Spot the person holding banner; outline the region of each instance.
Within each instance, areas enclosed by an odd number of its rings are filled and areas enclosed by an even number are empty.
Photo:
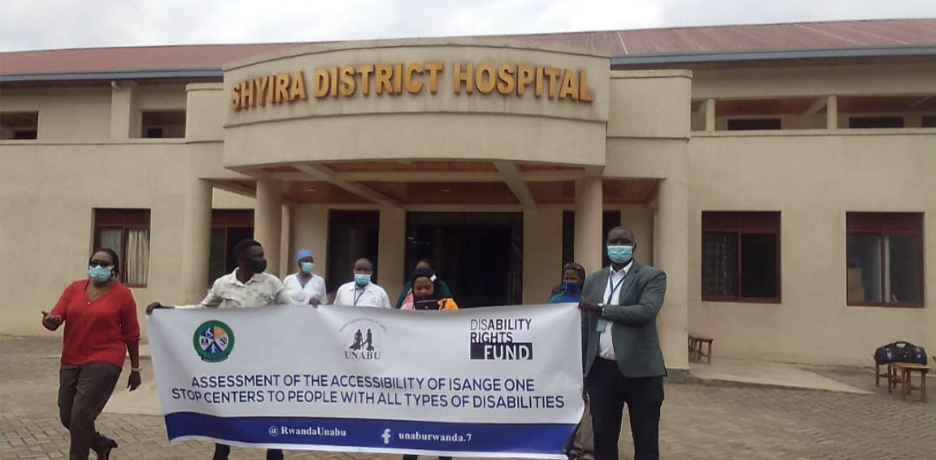
[[[155,309],[172,308],[188,309],[197,308],[218,308],[224,302],[228,308],[253,308],[296,303],[282,283],[276,276],[264,273],[267,265],[264,250],[260,243],[254,240],[243,240],[236,245],[233,252],[238,265],[232,272],[217,279],[206,297],[198,304],[173,307],[154,302],[147,307],[147,315],[152,314]],[[216,444],[213,460],[227,460],[231,450],[230,445]],[[281,449],[268,449],[266,455],[267,460],[281,460],[285,457]]]
[[[571,261],[563,266],[562,277],[562,283],[554,289],[552,295],[549,299],[549,303],[579,303],[582,298],[582,286],[586,277],[584,266]],[[587,395],[583,395],[585,402],[585,409],[581,420],[567,448],[566,452],[570,460],[594,460],[593,431],[591,416]]]
[[[585,270],[583,266],[575,262],[571,262],[563,265],[562,279],[562,283],[554,289],[548,303],[567,303],[572,302],[577,303],[581,301],[581,289],[585,279]]]
[[[112,450],[119,446],[115,441],[97,432],[95,428],[95,421],[108,401],[120,376],[126,353],[130,355],[131,367],[128,388],[133,392],[141,383],[139,349],[140,329],[137,317],[137,308],[131,291],[118,281],[121,260],[115,251],[106,248],[95,251],[89,261],[88,278],[73,282],[67,287],[50,313],[42,310],[42,327],[55,332],[64,322],[65,326],[61,358],[60,381],[58,400],[61,422],[70,432],[69,460],[88,460],[90,449],[95,452],[98,459],[107,460]]]
[[[458,307],[451,295],[443,292],[440,285],[442,281],[437,278],[432,270],[428,268],[420,268],[414,271],[411,283],[413,292],[413,306],[409,309],[420,310],[457,310]]]
[[[394,308],[399,309],[413,309],[413,296],[412,281],[410,281],[405,284],[395,305]],[[437,277],[432,280],[434,282],[438,280],[438,286],[440,293],[443,297],[450,298],[452,297],[452,293],[446,283]],[[431,262],[427,259],[422,259],[416,264],[415,271],[422,268],[432,270]]]
[[[304,249],[297,253],[296,259],[299,269],[298,273],[287,275],[283,282],[287,290],[296,302],[301,304],[320,305],[328,304],[324,279],[314,273],[314,259],[313,254],[310,250]]]
[[[334,305],[371,307],[382,308],[392,308],[386,290],[370,281],[373,273],[373,264],[368,258],[361,258],[354,262],[354,280],[343,285],[337,290]]]
[[[618,444],[624,405],[627,405],[634,444],[634,460],[659,460],[659,428],[660,412],[664,397],[663,377],[667,374],[659,342],[656,319],[662,307],[666,290],[666,274],[662,270],[638,263],[632,258],[637,246],[633,232],[629,228],[615,227],[607,235],[607,252],[612,264],[586,277],[580,307],[585,313],[583,320],[583,332],[586,382],[593,422],[596,460],[618,460]]]

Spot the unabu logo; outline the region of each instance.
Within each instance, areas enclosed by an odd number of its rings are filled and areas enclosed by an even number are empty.
[[[220,321],[212,320],[201,324],[195,331],[193,340],[195,350],[202,359],[207,362],[220,362],[226,360],[233,350],[234,344],[234,334],[231,328],[226,324]]]
[[[348,335],[348,345],[344,352],[346,359],[353,360],[377,360],[381,359],[381,349],[383,345],[383,341],[386,337],[387,328],[381,323],[368,318],[360,318],[345,324],[339,331],[340,332]]]

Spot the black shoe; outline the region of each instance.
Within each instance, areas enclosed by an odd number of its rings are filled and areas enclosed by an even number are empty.
[[[111,439],[108,439],[107,443],[102,446],[95,446],[91,448],[95,453],[98,460],[109,460],[111,451],[119,446],[118,445],[117,442]]]

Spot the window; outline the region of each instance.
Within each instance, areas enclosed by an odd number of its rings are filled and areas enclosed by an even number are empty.
[[[922,233],[923,213],[847,213],[847,237],[846,296],[848,305],[859,306],[923,307],[923,238]]]
[[[144,138],[184,138],[186,129],[186,112],[183,110],[172,110],[168,111],[142,111],[142,133]]]
[[[32,140],[37,139],[38,129],[38,112],[7,112],[0,114],[0,139],[9,140],[7,139],[18,140]]]
[[[702,299],[708,301],[769,302],[780,303],[780,212],[702,212]]]
[[[936,116],[923,116],[921,120],[921,126],[924,127],[936,127]]]
[[[849,129],[855,129],[880,128],[904,128],[904,119],[900,116],[885,116],[881,117],[849,117]]]
[[[138,287],[145,287],[147,283],[150,246],[150,209],[94,209],[94,248],[110,248],[119,254],[121,259],[120,276],[120,281],[129,286]]]
[[[727,130],[730,131],[767,130],[781,130],[781,119],[777,118],[767,118],[765,119],[729,119],[727,123]]]

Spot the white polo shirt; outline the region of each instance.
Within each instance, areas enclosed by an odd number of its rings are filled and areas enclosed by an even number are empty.
[[[392,308],[389,298],[385,290],[372,282],[362,288],[353,281],[341,286],[337,291],[334,303],[335,305],[386,308]]]
[[[275,276],[264,273],[255,274],[244,284],[237,279],[238,268],[231,273],[223,276],[215,281],[209,293],[199,304],[178,306],[175,308],[218,308],[223,303],[226,308],[248,308],[263,307],[272,305],[295,304],[295,302],[287,292],[282,282]]]
[[[310,299],[318,299],[319,305],[325,305],[328,303],[325,283],[323,278],[314,274],[311,275],[311,279],[303,286],[301,282],[300,274],[290,274],[283,280],[285,287],[294,300],[300,304],[309,304]]]

